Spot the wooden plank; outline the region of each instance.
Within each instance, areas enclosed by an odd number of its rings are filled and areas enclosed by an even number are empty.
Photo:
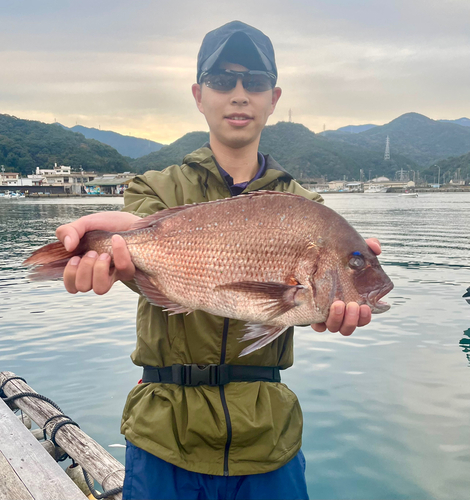
[[[95,441],[79,428],[73,425],[65,425],[58,429],[55,438],[57,444],[92,476],[106,490],[114,489],[123,485],[125,469],[121,463],[117,460]],[[35,398],[25,397],[15,400],[15,405],[22,409],[39,427],[43,427],[47,419],[60,413],[47,402]],[[29,385],[18,379],[8,381],[3,390],[6,395],[10,396],[27,392],[35,392]],[[57,423],[67,419],[59,417],[46,425],[46,434],[51,435],[52,430]],[[11,372],[0,372],[0,385],[9,378],[16,375]],[[122,492],[109,497],[109,500],[122,500]]]
[[[66,474],[62,468],[57,464],[47,452],[2,400],[0,400],[0,450],[34,500],[83,500],[87,498]],[[1,483],[0,489],[4,488]],[[25,500],[30,497],[26,496]]]
[[[34,500],[30,493],[21,481],[8,461],[0,451],[0,476],[1,480],[0,487],[0,500]]]

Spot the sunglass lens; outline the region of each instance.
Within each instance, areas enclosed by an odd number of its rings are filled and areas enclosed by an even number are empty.
[[[228,91],[233,89],[236,85],[237,79],[237,75],[225,74],[216,74],[212,75],[208,75],[205,80],[205,83],[209,88],[220,91]]]
[[[226,73],[213,74],[209,74],[205,76],[203,81],[206,86],[214,90],[225,92],[234,89],[236,86],[239,75],[243,75],[242,80],[243,87],[249,92],[263,92],[272,89],[275,81],[266,74],[233,73],[225,72]]]
[[[246,90],[250,92],[263,92],[269,90],[273,88],[272,81],[267,75],[246,75],[243,79],[243,85]]]

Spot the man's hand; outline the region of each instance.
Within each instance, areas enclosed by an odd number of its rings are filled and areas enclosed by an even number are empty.
[[[121,236],[115,234],[112,238],[113,258],[114,268],[111,267],[111,256],[106,253],[99,255],[95,252],[91,251],[81,258],[77,256],[71,258],[64,270],[64,285],[69,293],[86,292],[92,290],[99,295],[107,293],[115,282],[119,280],[130,280],[134,277],[135,269],[125,242]],[[68,251],[74,250],[85,233],[94,230],[101,230],[113,232],[120,232],[128,230],[139,217],[125,212],[102,212],[85,216],[69,224],[60,226],[56,231],[56,235]]]
[[[331,306],[329,315],[327,321],[324,323],[312,324],[311,327],[318,332],[323,332],[327,329],[332,332],[339,332],[345,336],[351,335],[357,327],[366,326],[371,320],[371,311],[369,306],[365,305],[360,306],[356,303],[352,302],[347,304],[341,301],[335,301]],[[376,238],[370,238],[365,241],[373,252],[378,256],[381,252],[380,241]]]

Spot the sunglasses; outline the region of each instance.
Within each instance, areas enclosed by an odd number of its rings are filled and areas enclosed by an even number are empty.
[[[264,92],[273,89],[276,81],[276,78],[274,74],[264,71],[251,70],[249,71],[240,72],[228,70],[221,70],[220,72],[212,73],[202,73],[200,80],[201,83],[214,90],[223,92],[227,92],[232,90],[236,87],[238,78],[242,78],[242,84],[245,90],[249,92]]]

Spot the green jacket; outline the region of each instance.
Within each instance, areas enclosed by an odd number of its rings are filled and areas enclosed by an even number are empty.
[[[137,385],[129,394],[123,413],[121,432],[135,445],[179,467],[195,472],[213,475],[243,475],[268,472],[283,466],[297,453],[301,446],[302,414],[296,396],[283,383],[261,382],[233,382],[223,386],[209,386],[185,387],[173,384],[150,383]],[[160,308],[151,305],[144,297],[139,297],[137,316],[137,343],[131,358],[135,364],[163,367],[178,364],[196,363],[200,365],[215,363],[289,367],[293,364],[293,327],[265,348],[241,358],[237,357],[246,344],[239,342],[245,324],[240,321],[219,317],[200,311],[187,315],[180,314],[170,316]],[[210,148],[204,147],[184,157],[183,166],[171,166],[162,171],[151,171],[135,178],[124,195],[124,210],[143,217],[169,207],[231,197],[230,192],[216,165]],[[266,172],[263,177],[251,183],[245,191],[268,190],[291,192],[322,202],[321,196],[304,189],[268,155]]]

